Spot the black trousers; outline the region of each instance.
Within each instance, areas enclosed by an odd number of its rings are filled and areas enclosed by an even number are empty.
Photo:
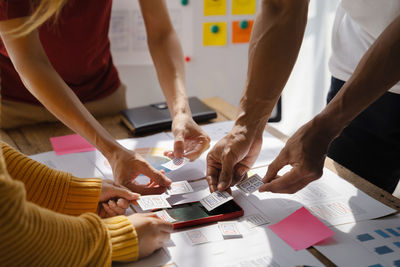
[[[352,121],[332,143],[328,151],[328,156],[342,165],[381,188],[391,193],[393,192],[400,178],[400,94],[387,92],[377,100]],[[345,82],[332,77],[330,90],[328,94],[327,100],[328,104],[342,87]]]

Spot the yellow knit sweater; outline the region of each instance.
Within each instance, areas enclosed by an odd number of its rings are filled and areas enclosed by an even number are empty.
[[[101,180],[96,178],[88,179],[77,178],[68,173],[54,170],[27,157],[5,144],[1,143],[3,154],[0,150],[0,266],[111,266],[111,260],[122,261],[132,261],[138,259],[138,241],[135,229],[125,216],[118,216],[102,220],[95,214],[101,190]]]

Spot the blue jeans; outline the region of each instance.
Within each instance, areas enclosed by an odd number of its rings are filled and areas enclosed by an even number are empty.
[[[337,162],[379,187],[391,193],[393,192],[400,178],[400,94],[387,92],[378,99],[354,119],[332,143],[328,151],[328,156]],[[328,104],[338,92],[344,84],[344,81],[332,77],[330,90],[328,94],[327,100]]]

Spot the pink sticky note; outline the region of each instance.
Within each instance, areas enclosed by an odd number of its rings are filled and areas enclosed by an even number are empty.
[[[77,134],[72,134],[74,135],[70,135],[55,137],[50,138],[50,141],[56,154],[59,155],[74,153],[92,151],[96,149],[95,147],[94,147],[87,141],[84,138]]]
[[[335,234],[334,232],[308,211],[306,208],[302,207],[284,219],[277,223],[273,225],[269,226],[270,229],[295,250],[299,250],[307,248]]]

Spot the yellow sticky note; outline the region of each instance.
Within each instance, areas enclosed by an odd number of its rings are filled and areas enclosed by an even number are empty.
[[[206,46],[225,46],[227,42],[227,23],[225,22],[205,22],[203,25],[203,45]]]
[[[222,15],[226,15],[226,0],[204,0],[204,16]]]
[[[251,14],[255,14],[256,8],[256,0],[232,0],[232,14],[235,15]]]

